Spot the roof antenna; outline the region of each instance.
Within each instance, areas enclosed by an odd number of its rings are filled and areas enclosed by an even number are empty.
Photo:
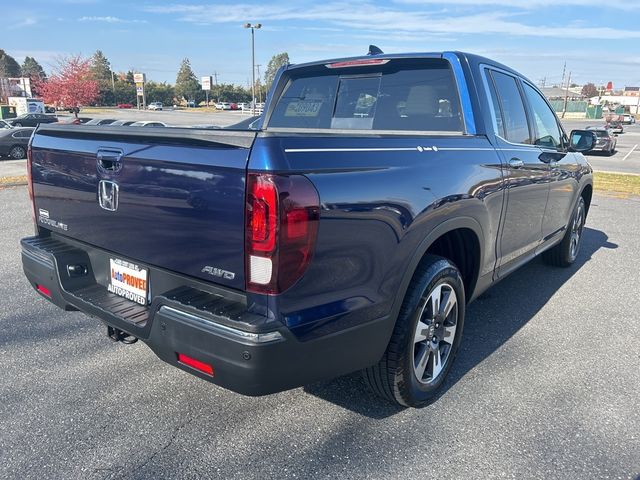
[[[369,49],[367,55],[380,55],[385,53],[378,47],[374,45],[369,45]]]

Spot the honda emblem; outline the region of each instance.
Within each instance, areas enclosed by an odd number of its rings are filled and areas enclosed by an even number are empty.
[[[118,207],[119,187],[115,182],[106,180],[100,180],[98,188],[98,196],[100,207],[106,210],[111,211],[116,211]]]

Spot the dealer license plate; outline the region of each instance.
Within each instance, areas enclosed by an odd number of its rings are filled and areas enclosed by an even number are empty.
[[[148,281],[148,270],[126,260],[110,258],[110,280],[107,289],[110,292],[142,305],[147,305]]]

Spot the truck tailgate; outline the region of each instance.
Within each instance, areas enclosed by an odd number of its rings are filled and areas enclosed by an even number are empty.
[[[246,165],[255,132],[161,128],[62,126],[41,126],[35,133],[32,143],[32,173],[36,216],[38,226],[112,252],[116,258],[150,265],[240,289],[244,288],[244,214]]]

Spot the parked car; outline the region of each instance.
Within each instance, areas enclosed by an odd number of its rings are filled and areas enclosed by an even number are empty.
[[[26,158],[26,154],[28,143],[34,128],[12,128],[10,129],[0,129],[0,155],[9,157],[16,160]]]
[[[122,109],[129,109],[133,108],[133,105],[129,103],[121,103],[117,105],[117,108]]]
[[[375,393],[402,406],[421,406],[434,399],[450,370],[462,338],[466,306],[495,283],[540,254],[550,265],[568,267],[578,260],[593,189],[593,172],[581,152],[593,149],[594,132],[574,129],[568,136],[545,97],[531,81],[510,68],[486,58],[458,52],[376,55],[284,66],[273,81],[267,113],[259,122],[262,134],[251,130],[163,128],[131,133],[47,125],[35,131],[29,158],[31,209],[36,221],[36,235],[22,239],[22,263],[27,279],[37,294],[65,310],[80,310],[105,322],[109,338],[129,344],[141,339],[164,361],[200,378],[246,395],[263,395],[360,370]],[[141,367],[133,362],[118,366],[122,378]],[[520,297],[498,300],[517,310],[517,301],[540,301]],[[517,361],[497,357],[502,369],[518,368]],[[526,345],[521,353],[529,356],[536,345]],[[561,311],[553,322],[562,333]],[[59,344],[71,354],[73,345]]]
[[[231,106],[230,103],[226,102],[219,102],[215,104],[216,109],[221,110],[231,110]]]
[[[198,106],[195,101],[191,100],[187,102],[187,107],[190,108],[196,108]]]
[[[614,134],[620,134],[624,133],[624,130],[622,122],[618,120],[616,120],[609,122],[606,126],[606,128],[610,129]]]
[[[54,123],[59,120],[54,116],[46,114],[34,113],[28,113],[6,120],[6,122],[15,127],[35,127],[42,123]]]
[[[635,124],[636,120],[634,115],[628,114],[624,114],[622,117],[621,123],[625,124],[626,125],[630,125]]]
[[[136,122],[132,120],[116,120],[109,125],[112,126],[127,126],[131,125]]]
[[[49,105],[45,105],[45,113],[56,113],[56,108],[53,106]]]
[[[91,121],[93,119],[89,117],[69,117],[67,118],[63,118],[59,119],[59,124],[69,124],[78,125],[85,124]]]
[[[155,110],[153,111],[161,110],[159,111],[163,110],[163,106],[162,102],[151,102],[147,107],[148,110]]]
[[[111,124],[117,120],[115,119],[95,118],[85,123],[85,125],[92,126],[108,125]]]
[[[166,127],[167,125],[166,123],[157,121],[137,121],[132,123],[128,126],[137,127]]]
[[[8,123],[4,120],[0,120],[0,129],[10,129],[14,127]]]
[[[55,107],[57,111],[64,111],[70,113],[74,113],[76,114],[80,112],[80,107],[66,107],[61,105]]]
[[[606,128],[601,128],[587,127],[587,130],[593,131],[597,138],[595,143],[591,150],[587,151],[590,152],[600,151],[610,156],[614,154],[616,150],[617,139],[610,129]]]

